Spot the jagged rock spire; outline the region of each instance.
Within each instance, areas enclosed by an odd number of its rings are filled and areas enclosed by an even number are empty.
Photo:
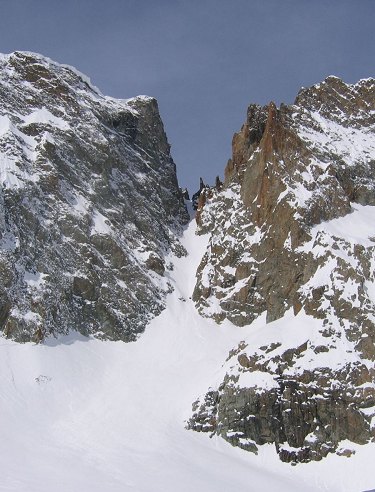
[[[212,193],[200,202],[198,226],[201,232],[211,234],[207,250],[198,269],[193,298],[200,313],[219,322],[226,319],[239,326],[249,324],[261,316],[276,328],[264,327],[264,341],[260,332],[257,346],[252,338],[233,350],[224,366],[226,373],[221,383],[215,385],[195,405],[190,428],[218,433],[233,444],[253,451],[265,442],[273,442],[283,461],[304,461],[321,458],[338,449],[340,440],[347,439],[361,444],[375,439],[373,420],[375,413],[375,303],[372,294],[375,284],[375,249],[372,229],[361,226],[359,234],[351,234],[358,222],[363,225],[372,221],[373,213],[363,206],[375,204],[375,80],[368,79],[350,85],[333,76],[321,83],[300,92],[294,105],[249,106],[246,123],[233,138],[233,155],[225,170],[225,184],[222,191]]]

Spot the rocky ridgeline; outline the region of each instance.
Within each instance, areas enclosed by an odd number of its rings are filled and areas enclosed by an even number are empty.
[[[375,439],[375,297],[375,234],[372,225],[375,216],[368,205],[375,205],[375,81],[371,78],[350,86],[333,76],[320,84],[300,91],[294,105],[277,107],[272,103],[265,107],[249,106],[246,123],[233,139],[233,155],[226,168],[224,187],[220,190],[211,189],[200,201],[197,216],[200,233],[210,233],[209,245],[199,267],[193,298],[200,313],[220,321],[227,319],[239,326],[262,320],[271,324],[263,327],[251,343],[247,340],[232,353],[224,366],[222,380],[195,404],[189,428],[217,433],[236,445],[252,450],[265,443],[275,443],[281,459],[295,462],[321,458],[329,452],[340,452],[340,441],[347,440],[361,444]],[[350,234],[360,224],[360,234]]]
[[[188,217],[177,182],[175,168],[155,99],[143,96],[125,101],[105,97],[74,69],[30,53],[17,52],[0,58],[0,307],[0,327],[6,335],[19,341],[40,340],[72,329],[110,339],[134,340],[149,320],[163,309],[166,294],[171,288],[163,272],[170,267],[164,261],[165,254],[172,250],[177,256],[185,253],[177,238]]]

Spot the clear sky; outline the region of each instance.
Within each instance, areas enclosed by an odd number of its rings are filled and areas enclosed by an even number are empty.
[[[199,183],[199,175],[212,184],[217,173],[221,176],[231,152],[231,141],[234,132],[239,130],[245,119],[247,106],[253,102],[265,104],[270,101],[291,103],[301,86],[309,86],[332,74],[339,76],[349,83],[375,75],[375,0],[0,0],[0,52],[7,53],[18,50],[39,52],[59,62],[72,65],[89,76],[104,94],[125,99],[142,93],[157,97],[178,172],[180,185],[195,191]]]

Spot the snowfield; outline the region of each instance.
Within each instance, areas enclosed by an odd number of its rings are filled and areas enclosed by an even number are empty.
[[[375,489],[375,477],[372,470],[375,459],[375,445],[359,446],[348,443],[342,443],[357,452],[350,458],[332,455],[322,461],[294,466],[280,462],[272,446],[262,446],[258,456],[233,447],[222,439],[185,430],[185,420],[191,415],[191,405],[219,375],[229,351],[241,341],[273,328],[273,322],[259,331],[259,327],[236,328],[228,322],[219,325],[198,315],[189,297],[192,293],[196,268],[205,249],[207,238],[195,236],[195,225],[193,220],[184,235],[184,245],[190,253],[188,257],[173,260],[175,266],[171,274],[175,289],[168,299],[167,309],[147,327],[146,331],[136,343],[105,342],[75,334],[57,340],[51,339],[42,345],[20,344],[0,337],[0,491],[51,492],[232,492],[270,491],[287,492],[331,491],[360,492]]]

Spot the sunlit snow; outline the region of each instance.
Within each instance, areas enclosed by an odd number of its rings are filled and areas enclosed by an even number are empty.
[[[198,395],[205,393],[209,384],[220,376],[221,366],[231,349],[244,339],[257,343],[288,326],[288,319],[264,326],[264,320],[258,319],[254,326],[239,329],[228,322],[219,325],[198,315],[190,299],[194,283],[194,273],[206,246],[206,238],[194,236],[195,227],[193,221],[185,234],[184,243],[190,254],[187,258],[173,259],[174,269],[170,274],[176,290],[169,296],[167,309],[147,327],[145,334],[135,343],[105,342],[75,334],[58,340],[50,339],[43,345],[18,344],[0,337],[0,396],[1,400],[0,443],[0,491],[55,492],[176,492],[241,492],[260,491],[271,492],[331,491],[360,492],[374,488],[375,482],[371,470],[375,455],[375,446],[360,447],[348,442],[343,444],[356,452],[351,458],[332,455],[320,462],[292,466],[279,461],[273,446],[262,446],[258,456],[231,446],[220,438],[185,430],[184,421],[191,415],[191,405]],[[37,273],[28,275],[26,282],[40,281]],[[284,337],[291,336],[286,329]]]

